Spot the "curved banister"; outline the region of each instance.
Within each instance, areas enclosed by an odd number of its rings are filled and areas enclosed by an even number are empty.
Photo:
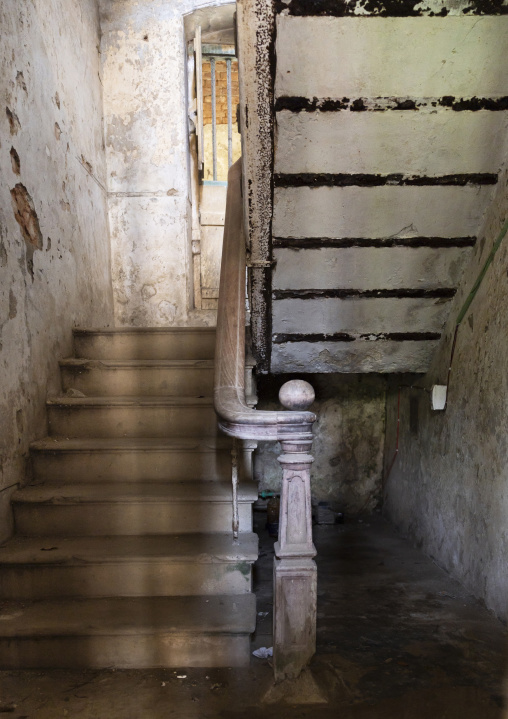
[[[250,408],[245,400],[245,308],[246,286],[246,258],[243,216],[241,157],[229,170],[218,306],[216,337],[214,394],[214,404],[220,427],[227,435],[243,439],[260,440],[307,441],[312,439],[312,425],[316,418],[314,413],[307,411],[261,411]]]
[[[316,641],[317,570],[313,558],[316,552],[312,539],[312,519],[310,483],[312,425],[316,418],[315,413],[294,408],[309,407],[315,394],[311,386],[300,380],[288,382],[283,386],[279,399],[292,411],[258,411],[248,406],[245,395],[246,254],[243,221],[241,158],[229,170],[216,334],[214,405],[221,429],[233,438],[232,462],[233,538],[238,539],[240,527],[238,504],[238,489],[239,473],[237,440],[280,440],[282,452],[278,459],[282,469],[279,539],[275,544],[274,579],[273,664],[276,679],[295,678],[314,654]]]

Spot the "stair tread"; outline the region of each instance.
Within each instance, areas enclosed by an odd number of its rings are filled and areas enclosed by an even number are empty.
[[[251,633],[255,628],[255,596],[251,594],[236,595],[194,596],[175,597],[97,598],[58,600],[43,600],[35,602],[2,602],[0,609],[0,638],[59,636],[125,635],[172,633],[180,635],[189,634],[238,634]]]
[[[51,406],[74,407],[88,407],[92,406],[107,407],[179,407],[184,406],[209,407],[213,407],[213,397],[195,396],[115,396],[71,397],[61,396],[47,399],[47,405]]]
[[[178,359],[171,360],[153,359],[155,360],[141,359],[119,360],[111,359],[65,358],[59,362],[60,366],[65,367],[83,367],[97,369],[105,368],[103,369],[121,368],[132,369],[145,367],[150,368],[166,368],[170,369],[177,368],[210,369],[214,367],[214,360],[210,359],[193,360],[191,359],[184,360]]]
[[[46,403],[50,430],[55,434],[32,443],[37,477],[47,476],[50,481],[33,483],[13,493],[12,500],[18,534],[0,548],[0,572],[4,572],[3,596],[15,598],[0,601],[0,652],[9,666],[103,666],[173,666],[177,664],[227,666],[249,662],[249,636],[256,628],[256,597],[250,591],[252,566],[258,555],[258,536],[252,532],[252,506],[259,489],[253,481],[241,483],[238,488],[240,527],[239,540],[234,540],[230,529],[232,490],[227,463],[233,440],[216,434],[211,383],[215,327],[114,327],[74,329],[76,357],[60,360],[64,389],[75,386],[84,396],[51,396]],[[92,481],[108,479],[111,469],[116,481]],[[201,427],[201,436],[191,436]]]
[[[223,436],[210,437],[168,438],[130,438],[126,437],[116,438],[87,437],[81,438],[48,437],[31,443],[30,448],[37,451],[111,451],[115,450],[122,451],[144,451],[153,450],[176,451],[211,452],[218,450],[231,450],[232,441],[230,438]]]
[[[190,480],[165,482],[129,482],[118,487],[118,483],[82,483],[78,484],[52,483],[29,485],[13,493],[12,503],[34,503],[58,505],[88,503],[115,503],[179,501],[200,502],[198,501],[219,502],[231,501],[231,482]],[[238,502],[254,502],[258,495],[257,483],[245,482],[238,485]]]
[[[210,534],[123,536],[71,537],[67,538],[46,536],[33,538],[15,537],[0,548],[0,566],[17,565],[66,565],[102,563],[113,563],[135,561],[151,562],[155,561],[216,563],[245,561],[252,562],[257,559],[258,549],[258,538],[256,534],[247,532],[239,534],[239,539],[235,541],[231,534]]]

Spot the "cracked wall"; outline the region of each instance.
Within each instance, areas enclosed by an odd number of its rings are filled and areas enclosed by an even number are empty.
[[[1,57],[0,154],[0,369],[0,540],[10,532],[9,497],[13,487],[29,478],[28,450],[30,441],[46,435],[45,399],[48,393],[56,393],[59,388],[58,360],[71,354],[72,327],[78,325],[106,326],[112,319],[112,305],[102,120],[102,92],[99,75],[99,18],[96,0],[34,0],[28,4],[0,0]]]
[[[108,189],[109,193],[115,321],[118,326],[156,326],[215,323],[215,313],[192,311],[192,261],[190,243],[190,201],[187,101],[185,68],[184,15],[193,11],[199,4],[194,0],[101,0],[101,16]]]

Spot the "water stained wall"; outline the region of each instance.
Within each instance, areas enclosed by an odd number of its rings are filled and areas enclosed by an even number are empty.
[[[71,354],[72,327],[78,325],[106,325],[112,321],[112,305],[102,120],[102,93],[99,72],[99,14],[96,0],[35,0],[29,3],[0,2],[1,49],[0,164],[0,390],[0,539],[9,533],[8,502],[11,487],[29,478],[28,449],[30,441],[46,434],[45,402],[47,394],[58,391],[58,360]]]

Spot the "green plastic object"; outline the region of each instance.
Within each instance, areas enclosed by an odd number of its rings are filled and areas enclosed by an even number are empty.
[[[465,301],[460,311],[456,321],[456,325],[460,325],[466,314],[472,302],[478,291],[487,271],[491,264],[508,230],[508,219],[503,226],[485,262],[485,263],[476,280],[471,291]]]

